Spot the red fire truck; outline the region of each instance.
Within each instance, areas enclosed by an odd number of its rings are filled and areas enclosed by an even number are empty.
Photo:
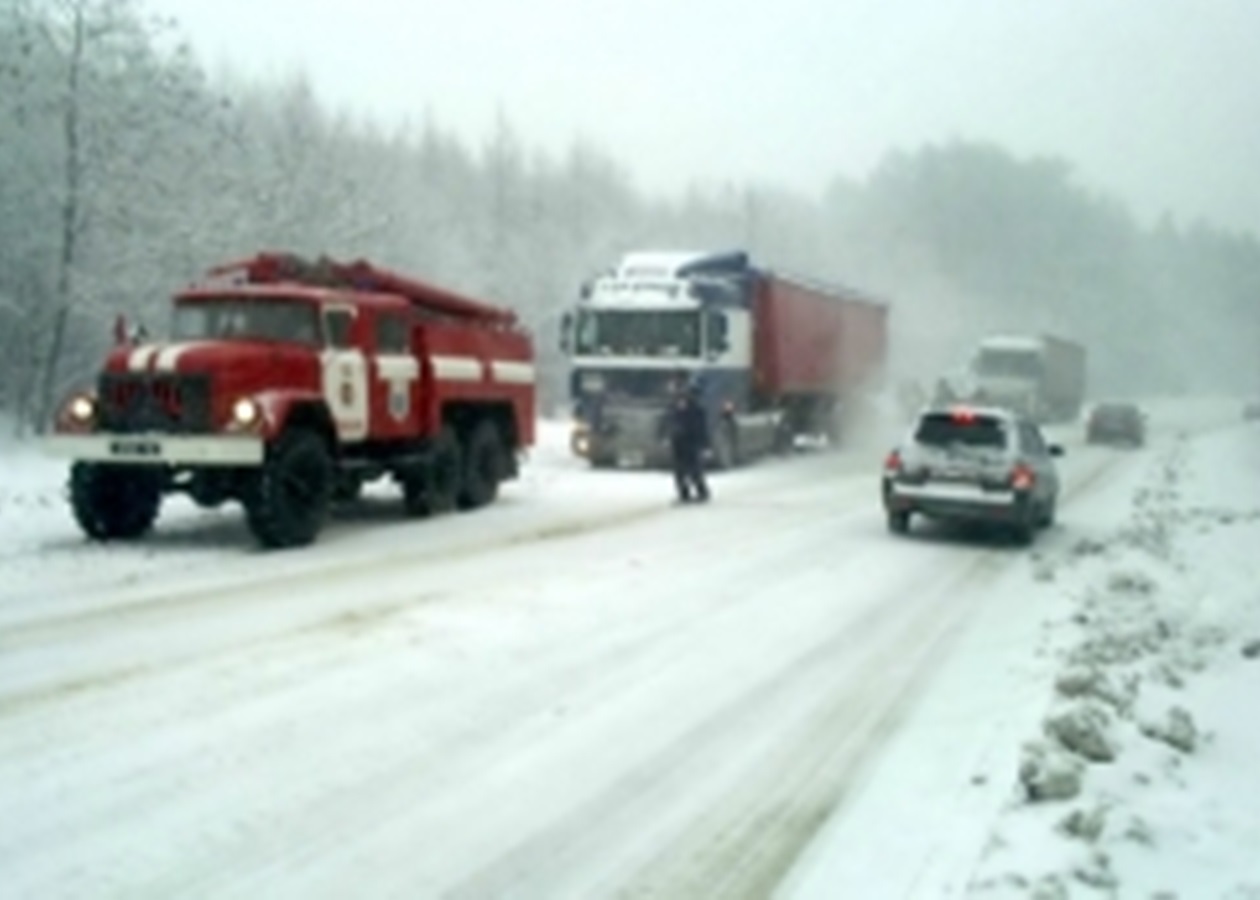
[[[59,410],[49,450],[71,460],[70,499],[75,518],[87,536],[100,540],[134,538],[146,533],[156,520],[163,494],[181,490],[206,507],[233,500],[243,503],[250,529],[264,547],[307,545],[315,539],[334,501],[354,499],[366,482],[388,476],[400,484],[405,512],[419,516],[480,507],[494,501],[501,481],[517,476],[519,455],[534,440],[535,377],[532,339],[512,312],[360,261],[347,263],[266,253],[209,270],[206,280],[174,295],[173,332],[167,342],[121,342],[110,352],[93,391],[71,397]]]

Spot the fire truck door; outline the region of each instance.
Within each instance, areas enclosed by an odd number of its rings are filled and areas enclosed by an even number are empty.
[[[324,313],[327,344],[321,356],[323,392],[341,441],[363,440],[369,432],[368,364],[364,353],[350,340],[354,314],[352,310],[328,309]]]

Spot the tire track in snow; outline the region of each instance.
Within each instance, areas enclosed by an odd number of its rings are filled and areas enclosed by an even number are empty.
[[[443,895],[458,900],[491,896],[766,897],[831,812],[863,761],[894,726],[909,700],[970,615],[983,582],[1002,569],[1000,555],[990,552],[966,561],[943,583],[935,570],[911,591],[934,585],[906,608],[874,603],[860,619],[829,635],[750,690],[719,709],[568,816],[519,845]],[[642,851],[610,880],[608,870],[598,871],[590,882],[573,881],[573,873],[584,873],[583,860],[615,857],[620,849],[639,844]],[[700,815],[668,818],[655,812],[673,796],[700,786],[709,799]],[[764,736],[749,748],[747,734],[760,728]],[[956,591],[964,591],[964,602],[940,602]],[[642,838],[649,822],[651,843],[645,848]],[[883,597],[893,604],[904,598]]]
[[[544,741],[552,728],[548,707],[557,700],[585,715],[594,712],[609,692],[624,692],[684,651],[691,638],[719,625],[723,615],[742,616],[739,604],[719,608],[702,604],[645,622],[639,629],[621,633],[615,641],[577,647],[561,642],[540,645],[541,658],[521,663],[548,667],[547,678],[538,682],[540,693],[523,692],[524,705],[517,710],[511,690],[496,698],[495,717],[449,731],[440,742],[425,747],[423,753],[407,745],[409,726],[406,721],[389,721],[418,703],[443,703],[450,711],[477,698],[453,683],[451,696],[418,698],[415,684],[404,681],[366,703],[352,696],[319,711],[319,718],[306,723],[315,734],[325,725],[332,732],[364,730],[364,736],[347,745],[344,738],[334,739],[328,753],[354,748],[357,754],[344,760],[350,771],[326,776],[315,784],[287,785],[268,777],[281,771],[265,761],[292,740],[293,719],[268,717],[264,708],[232,708],[233,697],[246,707],[251,699],[249,681],[241,684],[237,693],[224,697],[223,716],[253,722],[248,747],[235,748],[232,755],[208,759],[173,782],[131,785],[132,793],[100,796],[101,806],[86,819],[81,816],[90,810],[70,805],[60,827],[49,821],[52,830],[30,835],[29,851],[59,844],[56,835],[92,834],[105,823],[130,821],[137,815],[160,816],[165,832],[197,835],[194,846],[225,844],[223,854],[206,856],[200,878],[186,847],[182,854],[172,845],[173,858],[182,860],[176,881],[163,882],[172,890],[240,886],[242,872],[228,864],[246,848],[233,844],[233,830],[260,839],[257,829],[266,822],[277,825],[270,847],[280,870],[270,872],[282,885],[291,865],[318,867],[321,860],[336,860],[344,854],[342,844],[348,840],[372,841],[384,831],[388,837],[415,841],[410,832],[417,798],[422,797],[451,812],[448,828],[472,811],[465,807],[459,784],[478,777],[479,772],[530,739]],[[837,506],[834,524],[852,525],[836,531],[837,547],[874,525],[882,536],[882,523],[873,512],[875,501],[873,482],[864,478],[846,487],[831,485],[828,489]],[[759,532],[747,524],[726,525],[718,515],[696,530],[694,540],[717,547],[725,561],[742,560],[750,573],[759,565],[774,565],[776,560],[757,556]],[[730,737],[752,721],[733,712],[741,703],[714,713],[716,725],[694,724],[683,744],[704,745],[706,739],[721,744],[720,734]],[[310,671],[315,677],[321,652],[326,653],[331,647],[303,649],[317,631],[293,631],[296,641],[280,637],[275,646],[254,648],[241,659],[265,649],[269,656],[309,653]],[[779,493],[767,504],[754,498],[738,500],[731,506],[752,506],[789,514],[777,520],[758,521],[758,527],[791,527],[790,497],[816,495],[820,487],[811,484],[787,495]],[[722,811],[722,794],[709,797],[724,822],[734,815],[736,823],[725,830],[737,833],[733,838],[716,837],[697,853],[721,856],[723,847],[740,848],[746,839],[737,835],[756,816]],[[306,684],[286,677],[282,697],[292,694],[315,699],[339,673],[335,655],[324,659],[332,670],[322,683]],[[782,841],[772,860],[757,864],[752,874],[740,877],[741,883],[766,877],[799,841]],[[797,824],[821,813],[821,808],[808,803],[796,807],[784,800],[763,809],[763,815],[773,815],[776,810],[805,810],[787,817]],[[853,709],[837,701],[837,716],[851,724],[870,698],[858,692],[851,698]],[[212,656],[189,664],[189,687],[217,668]],[[667,853],[658,867],[675,872],[674,879],[683,883],[694,874]],[[785,680],[779,699],[794,695],[796,690],[808,694],[809,679],[803,675]],[[656,561],[662,568],[688,561],[690,551],[681,546]],[[648,761],[642,770],[668,780],[672,764],[663,761],[657,766]],[[370,632],[389,631],[397,625],[396,616],[371,621]],[[758,706],[768,718],[774,716],[774,691],[767,688],[765,699]],[[629,884],[655,891],[658,881],[635,881],[632,870],[623,873]],[[697,570],[691,583],[680,586],[680,591],[699,589],[705,582],[705,573]],[[375,667],[367,653],[353,655],[351,662],[355,667]],[[198,733],[192,733],[181,748],[196,757]],[[134,686],[111,684],[109,698],[115,700]],[[213,816],[216,809],[231,810],[229,822],[197,818]],[[705,757],[692,755],[690,760],[675,765],[705,768]],[[761,778],[774,781],[776,765],[760,766]],[[171,677],[171,672],[154,671],[144,681],[160,681]],[[446,885],[460,880],[446,869],[438,874]],[[957,547],[942,547],[940,557],[953,559],[958,553]],[[820,781],[808,778],[801,790],[808,795]],[[612,594],[627,588],[623,583],[601,587]],[[927,581],[935,581],[942,572],[930,566]],[[554,870],[543,877],[563,881],[565,874]],[[797,740],[789,740],[784,751],[792,758]],[[227,720],[206,723],[223,726],[226,733],[234,731]],[[816,743],[820,755],[826,756],[827,741]],[[563,685],[550,694],[541,688],[547,684]],[[669,795],[656,794],[656,802],[668,805]],[[465,585],[469,596],[476,593],[475,580]],[[902,611],[892,605],[883,612],[893,616]],[[842,683],[848,676],[838,668],[834,676]],[[582,830],[599,831],[598,819]],[[877,675],[883,670],[873,660],[870,671]],[[84,773],[85,787],[91,788],[91,773]],[[73,702],[86,705],[92,698],[78,697]],[[419,830],[435,837],[443,829]],[[877,742],[862,740],[861,747],[873,748]],[[641,850],[650,857],[660,845]],[[512,865],[506,862],[499,872],[511,871]],[[431,825],[442,817],[421,820]],[[180,728],[178,719],[169,723],[171,728]],[[657,817],[650,817],[647,828],[653,827]],[[740,799],[736,808],[752,805]],[[402,615],[410,615],[417,610],[407,608]],[[596,604],[601,598],[597,592],[591,599]],[[288,703],[270,710],[279,713]],[[258,872],[266,884],[265,869]],[[475,560],[462,563],[475,568]],[[820,524],[816,516],[809,526]],[[607,787],[616,794],[621,788]],[[167,762],[181,758],[173,754]],[[1022,553],[1009,558],[1023,559]],[[285,848],[281,854],[277,841]]]
[[[549,521],[510,523],[487,539],[477,527],[467,536],[409,548],[407,560],[398,560],[398,544],[345,554],[329,551],[340,557],[330,564],[322,554],[320,545],[287,553],[256,553],[232,561],[238,564],[224,578],[199,575],[195,588],[150,587],[136,582],[126,584],[84,585],[78,607],[65,611],[48,609],[42,601],[44,592],[9,598],[0,607],[0,654],[8,648],[10,641],[99,621],[180,611],[184,607],[208,603],[244,605],[284,588],[326,587],[402,568],[422,568],[425,564],[468,558],[522,545],[548,543],[597,531],[612,530],[671,514],[668,483],[662,475],[659,500],[620,501],[615,509],[602,512],[565,515]],[[813,489],[801,480],[834,475],[839,468],[842,482],[862,476],[843,474],[860,460],[837,456],[807,460],[805,466],[787,466],[774,470],[767,479],[731,484],[733,498],[752,498],[777,492],[800,493]],[[440,529],[448,522],[484,524],[487,529],[504,506],[476,511],[477,520],[463,516],[440,516],[422,524]],[[543,517],[549,511],[543,501],[536,508]],[[418,529],[418,542],[428,536]]]

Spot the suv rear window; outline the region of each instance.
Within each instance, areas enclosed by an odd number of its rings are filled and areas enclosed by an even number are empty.
[[[1007,443],[1005,424],[1000,419],[983,415],[970,416],[951,413],[930,413],[921,418],[914,434],[914,440],[919,444],[941,447],[956,445],[979,447],[1005,448]]]

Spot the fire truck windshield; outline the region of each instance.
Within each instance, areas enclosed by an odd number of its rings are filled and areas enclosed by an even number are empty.
[[[576,352],[581,355],[697,357],[700,353],[700,320],[698,311],[584,310],[578,315],[576,331]]]
[[[223,297],[183,301],[176,305],[172,332],[175,340],[231,340],[285,342],[314,346],[320,343],[317,310],[308,303],[273,299],[255,299],[235,297]]]

